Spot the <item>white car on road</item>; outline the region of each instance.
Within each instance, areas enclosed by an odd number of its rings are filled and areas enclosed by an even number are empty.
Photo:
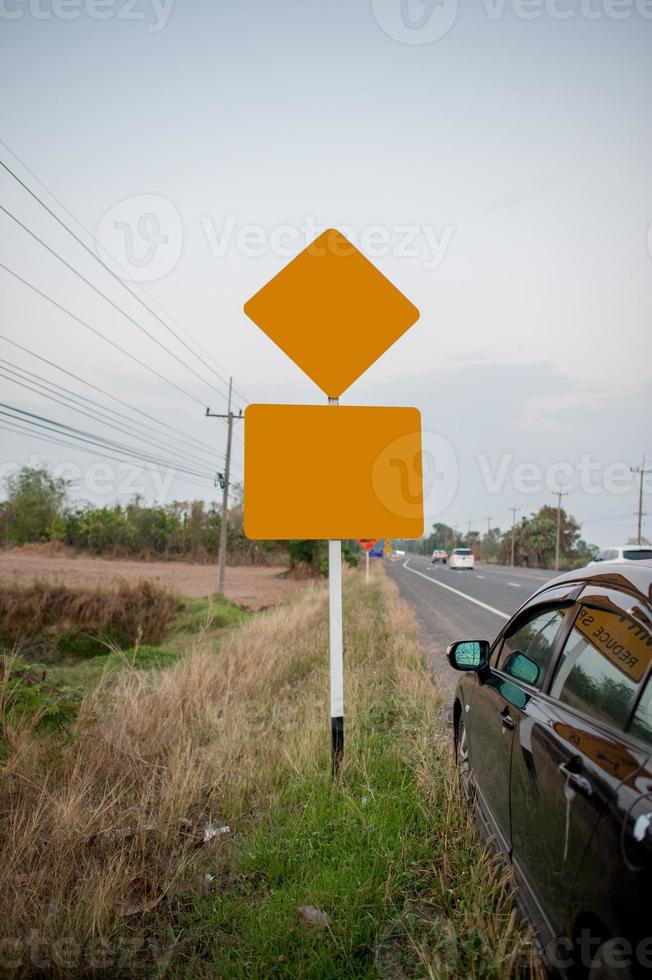
[[[592,563],[606,561],[620,563],[627,563],[633,561],[647,561],[652,560],[652,546],[646,545],[626,545],[603,549]]]
[[[449,567],[452,569],[474,569],[474,556],[472,550],[467,548],[456,548],[451,553],[449,559]]]

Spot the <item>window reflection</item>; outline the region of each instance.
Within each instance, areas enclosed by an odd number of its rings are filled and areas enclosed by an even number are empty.
[[[523,680],[535,686],[540,686],[544,677],[546,667],[550,659],[554,643],[566,612],[565,608],[548,608],[544,612],[540,612],[511,635],[505,638],[498,665],[499,669],[519,680]]]
[[[652,657],[652,638],[644,625],[620,613],[582,606],[567,641],[558,665],[550,692],[552,696],[595,717],[623,726],[627,719],[641,679]]]

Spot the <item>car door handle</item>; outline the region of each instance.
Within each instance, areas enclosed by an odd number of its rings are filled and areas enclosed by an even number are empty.
[[[510,730],[514,730],[515,726],[515,722],[511,717],[506,707],[503,711],[499,712],[499,716],[501,720],[501,724],[504,729]]]
[[[568,764],[564,763],[559,764],[559,769],[563,774],[571,785],[580,790],[587,795],[592,795],[592,784],[586,777],[570,768]]]

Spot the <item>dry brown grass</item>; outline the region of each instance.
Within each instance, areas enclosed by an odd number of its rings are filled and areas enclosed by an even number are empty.
[[[40,656],[51,656],[63,636],[70,645],[83,645],[86,638],[91,637],[120,646],[130,646],[140,640],[145,643],[157,643],[165,637],[170,624],[184,608],[182,601],[175,595],[147,581],[132,584],[122,581],[114,591],[78,589],[38,581],[27,587],[4,587],[0,592],[0,643],[6,647],[30,648],[36,645]],[[102,647],[95,644],[94,652],[101,652]]]
[[[192,904],[207,890],[202,863],[209,848],[220,891],[238,893],[241,884],[227,835],[202,846],[203,828],[228,824],[242,839],[285,804],[289,786],[321,779],[328,770],[327,661],[327,596],[323,584],[309,588],[293,605],[263,614],[227,636],[217,654],[199,641],[179,665],[149,674],[126,669],[108,693],[103,684],[83,703],[72,737],[54,744],[29,729],[11,732],[0,784],[0,907],[0,973],[81,976],[96,972],[103,976],[218,975],[211,964],[212,926],[200,922]],[[455,930],[473,929],[498,949],[499,971],[480,971],[477,976],[522,977],[523,937],[513,919],[505,875],[478,844],[474,828],[460,803],[435,694],[421,665],[412,614],[377,569],[375,589],[366,590],[359,574],[347,573],[346,643],[353,656],[347,665],[350,761],[344,773],[340,807],[359,818],[361,794],[378,781],[373,768],[384,763],[385,743],[401,754],[397,769],[419,788],[418,811],[433,840],[419,845],[427,860],[414,865],[415,894],[399,901],[429,924],[433,915],[450,924],[452,949],[442,947],[441,929],[434,948],[430,929],[398,922],[395,929],[380,922],[375,959],[379,969],[397,955],[417,962],[411,975],[456,977],[463,955],[454,944]],[[392,868],[380,891],[394,896]],[[433,823],[432,812],[447,812],[446,824]],[[380,750],[367,732],[378,731]]]
[[[207,597],[216,592],[218,578],[216,565],[190,563],[179,561],[148,561],[102,558],[53,549],[48,545],[27,546],[0,551],[0,587],[13,587],[30,585],[37,580],[73,588],[94,588],[114,591],[121,581],[136,583],[144,579],[180,595],[196,598]],[[264,566],[229,566],[226,570],[226,596],[232,601],[253,611],[270,607],[286,601],[301,592],[305,586],[305,582],[284,578],[287,568]]]
[[[307,592],[300,602],[251,621],[225,639],[218,655],[198,644],[178,666],[152,675],[125,669],[108,700],[102,684],[81,706],[72,744],[53,746],[28,729],[11,733],[0,785],[0,834],[3,854],[0,869],[0,935],[20,946],[33,929],[54,972],[68,972],[54,962],[58,942],[66,936],[77,958],[99,954],[104,943],[127,958],[126,976],[151,970],[150,955],[128,959],[129,940],[140,933],[127,912],[163,901],[193,864],[206,820],[244,819],[253,793],[266,795],[291,767],[314,761],[314,751],[298,743],[280,768],[276,728],[288,729],[293,714],[305,712],[311,694],[281,700],[278,692],[290,687],[326,647],[324,588]],[[324,707],[311,702],[310,708],[323,715]],[[307,742],[315,731],[306,727]]]

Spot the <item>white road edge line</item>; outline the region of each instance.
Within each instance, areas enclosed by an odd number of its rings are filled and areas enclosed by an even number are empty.
[[[507,614],[477,599],[438,580],[433,580],[423,573],[409,566],[409,558],[402,564],[405,569],[423,578],[430,583],[447,590],[486,610],[503,619],[508,620],[512,618]]]
[[[475,577],[479,579],[484,579],[484,576],[477,573]]]
[[[513,587],[517,588],[521,588],[521,586],[519,584],[511,582],[508,582],[507,585]]]

